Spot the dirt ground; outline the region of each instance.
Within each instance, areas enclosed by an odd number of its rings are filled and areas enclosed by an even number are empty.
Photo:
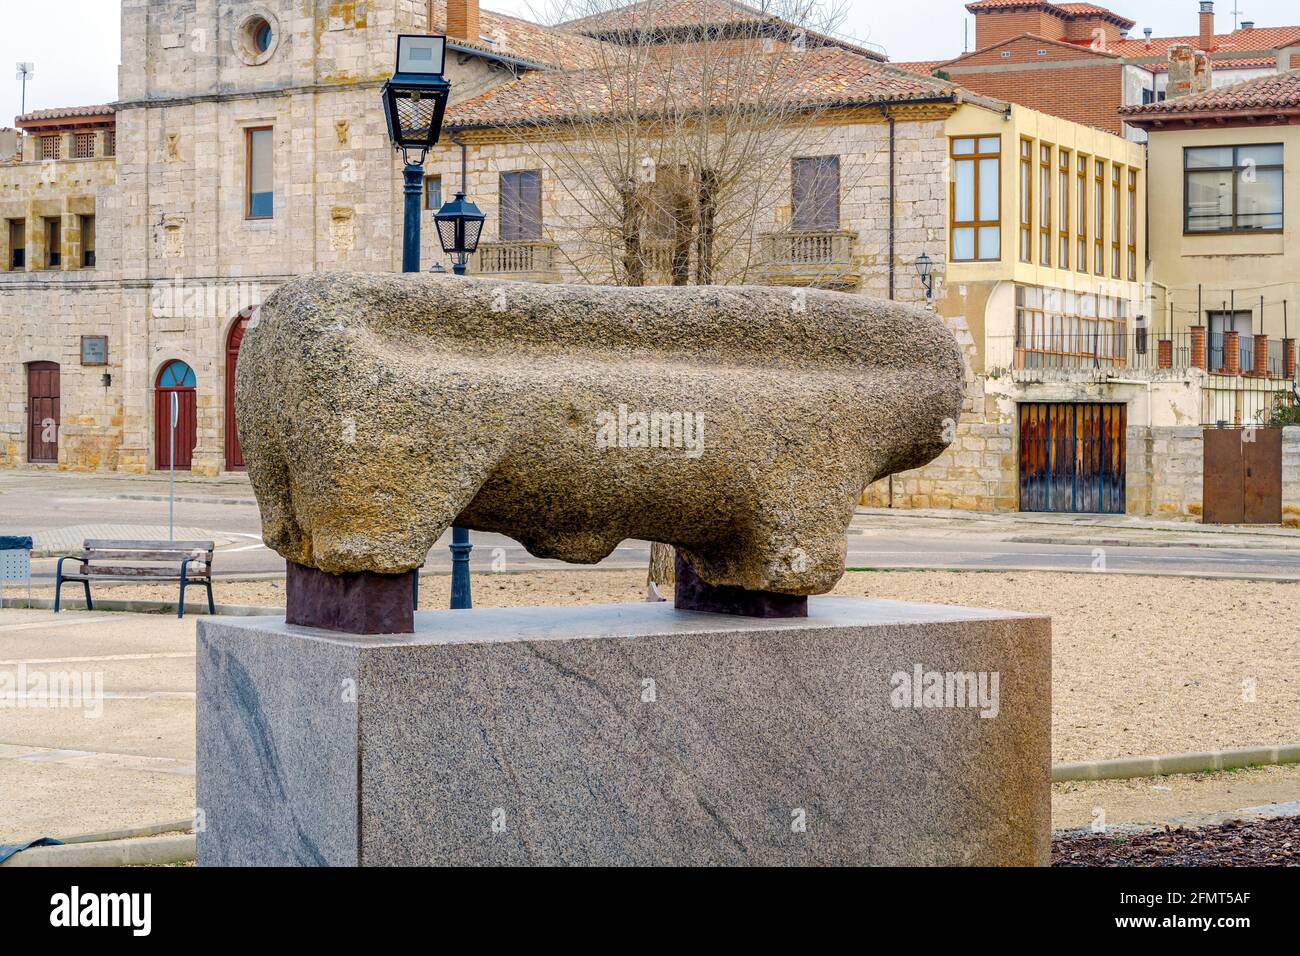
[[[884,571],[847,573],[834,594],[1049,613],[1053,619],[1053,758],[1062,762],[1288,743],[1300,740],[1300,677],[1296,635],[1300,625],[1300,584],[1095,574]],[[644,571],[564,571],[474,575],[473,589],[477,607],[635,602],[644,599]],[[283,581],[218,582],[218,603],[283,607]],[[105,596],[174,600],[174,586],[100,586],[95,593]],[[447,607],[449,577],[422,578],[421,608]],[[195,589],[191,598],[200,605],[203,591]]]

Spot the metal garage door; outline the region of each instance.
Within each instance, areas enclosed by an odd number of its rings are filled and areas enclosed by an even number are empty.
[[[1123,514],[1126,510],[1126,405],[1107,403],[1020,403],[1020,450],[1019,461],[1020,511],[1038,512]]]

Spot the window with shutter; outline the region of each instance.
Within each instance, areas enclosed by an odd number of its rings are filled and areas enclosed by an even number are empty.
[[[840,225],[840,158],[831,156],[801,159],[796,159],[793,164],[792,209],[792,229],[799,231],[825,231],[838,229]]]
[[[502,173],[500,179],[500,237],[502,241],[536,241],[542,238],[541,171],[537,170]]]

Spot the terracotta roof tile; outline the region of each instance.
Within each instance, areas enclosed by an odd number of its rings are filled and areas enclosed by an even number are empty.
[[[966,5],[966,9],[972,13],[989,12],[1005,9],[1014,9],[1018,8],[1039,9],[1058,14],[1066,19],[1103,17],[1131,28],[1136,22],[1105,7],[1090,3],[1055,3],[1044,0],[977,0]]]
[[[100,104],[33,111],[15,118],[15,123],[19,126],[38,123],[42,121],[82,117],[112,116],[116,110],[112,105]]]
[[[1123,107],[1119,113],[1127,118],[1155,117],[1171,115],[1232,112],[1255,113],[1272,110],[1300,110],[1300,71],[1294,70],[1210,90],[1203,93],[1180,97],[1149,105]]]
[[[604,45],[601,41],[563,29],[548,27],[488,10],[482,10],[480,17],[480,39],[475,43],[450,37],[451,42],[478,50],[486,54],[512,57],[540,65],[564,69],[576,69],[591,66],[599,59],[599,50]],[[445,32],[446,16],[446,0],[435,0],[433,32]]]
[[[1215,36],[1213,46],[1206,52],[1225,53],[1235,50],[1246,51],[1272,50],[1300,44],[1300,25],[1277,27],[1258,27]],[[1200,48],[1200,36],[1178,36],[1174,37],[1153,37],[1149,43],[1144,39],[1131,39],[1111,41],[1106,48],[1127,58],[1149,56],[1167,56],[1170,46],[1182,44]],[[1275,62],[1270,58],[1267,62]]]
[[[622,33],[636,34],[651,31],[687,31],[715,27],[733,27],[747,24],[785,27],[791,31],[800,29],[797,25],[738,0],[639,0],[627,5],[561,24],[561,28],[595,37],[609,38]],[[859,54],[883,60],[883,53],[854,41],[807,29],[806,33],[811,45],[837,46]]]
[[[589,70],[564,72],[542,71],[527,74],[519,79],[448,109],[447,128],[551,123],[615,114],[631,92],[610,81],[617,71]],[[809,107],[956,98],[960,88],[941,80],[921,76],[838,48],[826,47],[799,53],[787,51],[771,55],[779,59],[770,68],[790,76],[792,100]],[[636,97],[641,115],[652,115],[666,83],[672,86],[676,108],[702,108],[699,74],[688,67],[703,61],[682,60],[674,75],[646,74]],[[710,60],[710,91],[715,96],[722,83],[717,59]]]

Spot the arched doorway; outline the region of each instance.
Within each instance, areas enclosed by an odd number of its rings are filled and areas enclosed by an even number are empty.
[[[184,361],[174,360],[165,365],[158,375],[155,392],[155,433],[156,467],[161,470],[169,469],[171,462],[171,395],[177,396],[177,422],[175,430],[175,466],[177,470],[190,470],[197,439],[196,375]]]
[[[33,463],[56,463],[58,459],[58,431],[60,420],[60,375],[59,364],[52,362],[39,361],[28,363],[28,462]]]
[[[245,464],[238,436],[235,401],[235,378],[238,357],[243,338],[256,306],[242,311],[232,326],[228,335],[226,353],[226,405],[225,428],[225,453],[226,467],[228,471],[245,470]]]

